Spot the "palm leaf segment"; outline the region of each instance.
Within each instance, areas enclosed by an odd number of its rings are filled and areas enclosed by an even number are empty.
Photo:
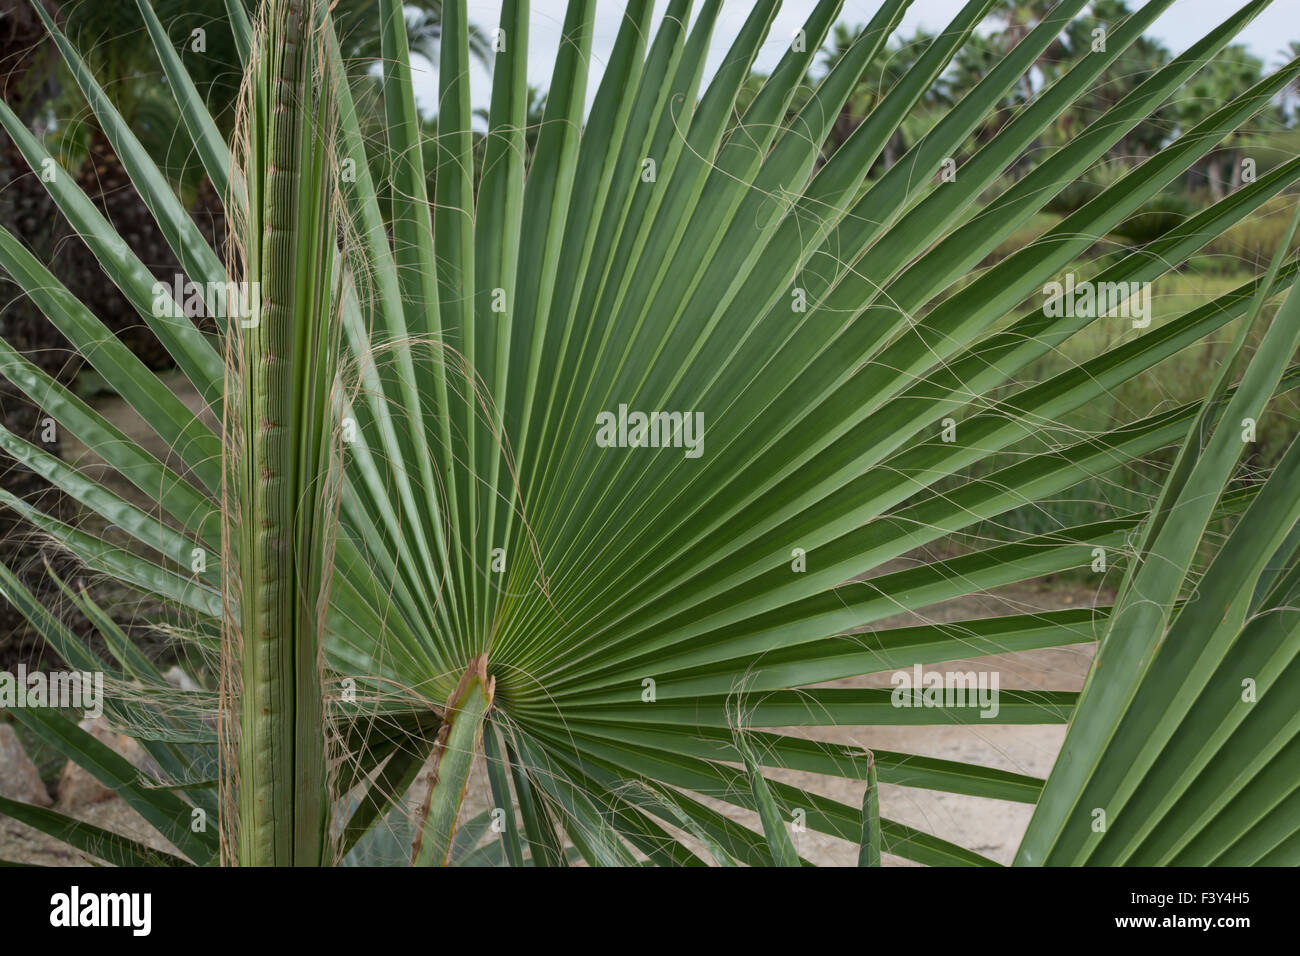
[[[972,215],[984,191],[1171,3],[1151,0],[1017,114],[948,181],[935,175],[1086,3],[1064,0],[885,173],[867,180],[872,164],[994,3],[970,1],[826,162],[819,153],[841,106],[881,57],[909,2],[887,0],[797,111],[790,105],[840,7],[822,1],[741,117],[732,109],[778,6],[756,2],[711,81],[702,81],[721,3],[674,0],[652,36],[650,2],[631,2],[587,110],[594,0],[570,2],[534,156],[525,157],[529,4],[504,5],[480,179],[475,174],[465,3],[443,5],[436,148],[425,150],[400,3],[380,3],[386,137],[366,139],[347,83],[336,84],[338,186],[348,240],[329,268],[342,305],[343,396],[333,413],[344,461],[335,572],[327,624],[331,692],[352,679],[358,702],[335,704],[345,747],[356,747],[337,785],[372,780],[341,836],[347,849],[412,780],[446,699],[484,654],[495,690],[481,733],[495,803],[516,809],[496,851],[507,862],[795,862],[780,815],[800,807],[812,829],[923,863],[989,864],[981,855],[918,830],[764,776],[764,767],[808,771],[1036,804],[1043,780],[963,763],[832,745],[774,729],[980,720],[970,708],[895,709],[888,691],[813,687],[834,680],[985,654],[1104,640],[1100,668],[1137,652],[1105,607],[863,631],[885,619],[964,594],[1088,564],[1096,547],[1124,555],[1148,516],[1129,513],[883,574],[871,572],[926,543],[1050,496],[1205,428],[1205,410],[1193,404],[1073,440],[1055,421],[1291,287],[1292,263],[1037,385],[1012,386],[1016,372],[1090,325],[1091,317],[1050,318],[1024,303],[1104,235],[1266,105],[1297,73],[1294,61],[1182,134],[1043,236],[987,270],[976,268],[1007,236],[1177,90],[1267,4],[1254,0],[1136,88],[1097,122]],[[143,510],[13,434],[4,447],[137,542],[132,549],[5,499],[84,561],[211,633],[221,618],[220,568],[190,569],[195,548],[220,555],[221,437],[146,370],[8,234],[0,235],[0,265],[175,451],[183,469],[159,461],[0,342],[0,370],[155,503]],[[1241,739],[1263,708],[1198,738],[1176,733],[1190,696],[1125,712],[1134,695],[1100,708],[1083,772],[1059,766],[1022,850],[1023,860],[1215,858],[1214,819],[1233,814],[1234,862],[1294,859],[1297,805],[1265,772],[1288,753],[1295,727],[1278,715],[1244,756],[1236,798],[1189,773]],[[174,822],[199,808],[214,812],[215,743],[202,720],[138,694],[163,682],[89,596],[68,590],[116,649],[117,718],[145,732],[149,750],[187,796],[142,786],[105,757],[98,770],[136,800],[191,862],[209,862],[217,846]],[[67,175],[51,178],[51,194],[220,420],[226,371],[221,349],[185,319],[153,314],[152,278]],[[101,88],[51,22],[66,61],[191,281],[205,287],[230,278]],[[1096,281],[1152,282],[1300,177],[1293,159],[1099,272]],[[237,213],[245,183],[147,0],[138,0],[200,159]],[[702,449],[603,447],[596,424],[621,406],[703,420]],[[1199,658],[1155,664],[1198,693],[1236,679],[1220,658],[1247,654],[1229,626],[1204,636]],[[1251,382],[1251,403],[1295,384],[1296,299],[1274,319],[1282,359]],[[1068,722],[1074,693],[1003,693],[998,722]],[[1281,680],[1300,643],[1292,619],[1278,612],[1240,626],[1269,633],[1259,681]],[[1121,839],[1075,835],[1084,785],[1131,807]],[[1296,518],[1273,481],[1223,498],[1216,514],[1246,513],[1242,523]],[[88,653],[5,572],[4,589],[69,661]],[[1122,722],[1158,727],[1136,765],[1179,787],[1152,790],[1107,748],[1135,739]],[[1001,450],[1040,434],[1067,436],[981,478],[954,479]],[[0,120],[35,170],[50,158],[6,106]],[[1296,583],[1285,573],[1255,594],[1251,612],[1286,606]],[[27,716],[45,737],[87,749],[75,725]],[[256,40],[240,5],[228,4],[239,50],[247,60]],[[1239,449],[1220,449],[1218,473],[1200,476],[1216,501]],[[1141,560],[1126,587],[1150,586],[1173,609],[1179,583],[1145,581]],[[344,75],[331,25],[322,21],[328,79]],[[736,822],[731,807],[758,811],[768,838]],[[145,850],[76,830],[124,859]],[[1284,817],[1272,843],[1251,825]],[[958,423],[955,443],[937,440],[944,418]]]

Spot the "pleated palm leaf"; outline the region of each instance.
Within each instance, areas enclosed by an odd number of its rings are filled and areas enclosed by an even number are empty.
[[[112,718],[141,739],[169,786],[142,783],[133,768],[57,712],[30,710],[16,717],[122,793],[188,861],[328,863],[353,849],[436,759],[415,823],[415,862],[799,863],[789,821],[860,845],[864,864],[886,853],[929,864],[990,864],[980,853],[881,816],[876,782],[1038,805],[1020,861],[1156,859],[1191,851],[1236,804],[1188,776],[1227,740],[1275,796],[1280,729],[1252,712],[1192,740],[1208,719],[1188,695],[1222,690],[1238,632],[1279,626],[1257,686],[1270,687],[1300,638],[1281,624],[1294,566],[1285,475],[1223,494],[1244,447],[1233,420],[1259,417],[1274,392],[1294,386],[1300,300],[1289,298],[1270,321],[1265,303],[1294,282],[1293,262],[1042,382],[1019,386],[1016,374],[1099,319],[1046,314],[1035,297],[1102,237],[1242,126],[1296,77],[1296,60],[1217,110],[1039,238],[985,271],[977,265],[1160,105],[1269,3],[1252,0],[992,200],[984,194],[1173,2],[1147,2],[956,168],[947,162],[1086,4],[1064,0],[885,173],[866,173],[995,2],[971,0],[824,164],[819,154],[845,101],[878,64],[909,2],[887,0],[792,119],[786,112],[840,6],[820,2],[740,118],[732,110],[779,5],[755,3],[711,81],[702,82],[721,3],[674,0],[651,38],[652,3],[630,2],[589,110],[587,89],[595,0],[570,2],[534,156],[526,157],[528,3],[504,4],[480,179],[475,172],[465,3],[443,4],[436,144],[423,148],[400,3],[381,2],[386,141],[364,140],[323,3],[269,4],[256,31],[231,3],[232,27],[249,72],[243,128],[231,156],[145,0],[138,0],[199,156],[239,222],[240,263],[219,262],[69,43],[55,36],[87,99],[193,283],[261,282],[261,324],[209,341],[187,319],[153,314],[153,279],[64,175],[48,180],[50,193],[225,427],[191,413],[8,235],[0,235],[0,265],[174,451],[184,468],[164,464],[3,345],[0,370],[151,500],[143,509],[13,434],[4,448],[136,541],[132,548],[4,499],[100,574],[173,611],[169,624],[224,667],[220,694],[243,705],[231,734],[213,731],[218,692],[176,693],[86,591],[66,592],[101,630],[114,661],[100,661],[3,571],[3,588],[73,667],[109,670]],[[976,706],[896,707],[889,691],[820,684],[975,656],[1103,641],[1085,693],[1004,691],[991,721]],[[881,572],[886,562],[1184,442],[1155,507]],[[904,724],[1065,723],[1078,711],[1050,781],[973,764],[820,742],[799,728]],[[1061,419],[1233,321],[1269,331],[1238,387],[1225,375],[1214,396],[1093,434],[1072,432]],[[864,630],[951,598],[1092,564],[1098,548],[1127,567],[1116,605]],[[1151,283],[1300,178],[1292,159],[1090,276],[1097,282]],[[159,859],[157,851],[55,814],[4,801],[0,808],[111,861]],[[774,769],[851,778],[867,784],[861,807],[774,778]],[[1188,563],[1211,521],[1240,522],[1215,563],[1192,583]],[[457,832],[467,779],[482,753],[493,801]],[[1289,816],[1274,842],[1234,856],[1277,861],[1298,853]],[[5,107],[0,120],[36,170],[48,155]],[[1125,841],[1096,830],[1090,808],[1123,805]],[[1231,555],[1262,524],[1270,544],[1244,564]],[[1200,643],[1194,661],[1167,648],[1184,631]],[[1197,602],[1232,610],[1211,628]],[[969,476],[1013,447],[1016,463]],[[221,836],[192,822],[225,813]]]

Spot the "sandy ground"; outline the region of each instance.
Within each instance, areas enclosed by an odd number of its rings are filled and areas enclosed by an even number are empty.
[[[965,725],[943,726],[826,728],[807,735],[839,743],[965,762],[1046,778],[1064,741],[1066,725]],[[926,831],[973,850],[1000,863],[1010,864],[1033,809],[1027,804],[882,784],[880,798],[882,816]],[[1096,646],[1087,644],[982,657],[927,666],[926,670],[998,672],[1001,690],[1080,691]],[[1100,603],[1104,596],[1060,580],[1000,588],[993,594],[976,594],[925,609],[924,617],[909,614],[880,623],[883,628],[926,622],[948,621]],[[856,865],[857,846],[831,837],[809,832],[795,834],[796,846],[822,865]],[[788,780],[846,803],[860,805],[864,786],[854,781],[803,774],[785,774]],[[826,685],[844,687],[891,687],[886,673]],[[913,865],[904,860],[886,858],[885,863]]]
[[[1041,777],[1048,773],[1064,738],[1064,725],[965,725],[904,727],[840,727],[815,730],[823,739],[869,748],[898,751],[973,763]],[[1032,811],[1029,805],[888,785],[881,785],[882,815],[958,843],[1002,863],[1010,863]],[[995,594],[972,595],[926,609],[925,616],[906,615],[879,623],[878,627],[894,627],[921,621],[950,621],[1007,613],[1103,603],[1105,596],[1063,581],[1045,581],[999,589]],[[1023,652],[931,666],[935,670],[997,670],[1002,689],[1080,690],[1094,650],[1090,644],[1073,647]],[[84,864],[82,855],[64,848],[24,826],[0,816],[0,859],[60,866]],[[125,832],[164,848],[166,842],[118,798],[78,810],[77,815],[101,826]],[[793,834],[798,851],[821,865],[855,865],[857,846],[810,831]],[[778,772],[775,777],[850,804],[860,804],[863,785],[856,781],[795,772]],[[129,435],[165,457],[155,437],[121,402],[115,399],[95,404]],[[475,772],[466,800],[471,814],[491,804],[482,767]],[[66,458],[95,468],[86,449],[70,438],[64,443]],[[836,683],[830,686],[889,687],[886,674]],[[115,490],[139,501],[136,491],[119,479],[112,482]],[[735,818],[756,826],[752,816],[717,803]],[[200,407],[197,394],[179,391],[191,409]],[[885,864],[907,865],[906,861],[886,855]],[[790,733],[809,733],[796,727]]]

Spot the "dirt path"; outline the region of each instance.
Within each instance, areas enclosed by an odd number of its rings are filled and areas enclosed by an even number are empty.
[[[1065,736],[1065,724],[1023,725],[974,724],[947,726],[839,727],[815,735],[832,742],[965,762],[1040,777],[1048,775]],[[882,784],[880,796],[882,816],[926,831],[976,851],[1000,863],[1010,864],[1033,810],[1026,804]],[[1001,690],[1080,691],[1095,650],[1094,643],[995,655],[927,666],[926,670],[997,672]],[[881,623],[881,627],[962,620],[1006,614],[1108,603],[1111,598],[1064,579],[999,588],[995,593],[971,595],[925,609],[924,617],[912,613]],[[826,865],[856,865],[857,846],[829,837],[807,832],[796,836],[812,858]],[[860,805],[864,786],[856,781],[820,778],[810,774],[786,774],[787,780],[851,805]],[[827,684],[842,687],[891,687],[887,673]],[[904,860],[886,858],[886,863],[908,865]]]

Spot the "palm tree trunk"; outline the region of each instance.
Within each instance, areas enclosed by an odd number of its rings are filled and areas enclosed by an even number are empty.
[[[322,683],[319,658],[332,556],[331,488],[335,487],[333,390],[338,344],[330,277],[334,269],[336,227],[328,84],[318,47],[321,0],[267,0],[248,100],[247,156],[242,157],[248,185],[249,209],[242,237],[248,276],[260,311],[230,324],[242,331],[238,433],[227,438],[228,454],[238,456],[226,479],[237,491],[237,507],[227,509],[230,541],[238,541],[240,711],[238,852],[240,865],[319,865],[325,860],[327,814]]]
[[[487,657],[483,655],[471,662],[448,701],[434,751],[433,764],[428,775],[428,792],[420,814],[420,829],[412,848],[412,864],[442,866],[447,864],[474,758],[479,749],[486,717],[493,700],[495,680],[486,673]]]

